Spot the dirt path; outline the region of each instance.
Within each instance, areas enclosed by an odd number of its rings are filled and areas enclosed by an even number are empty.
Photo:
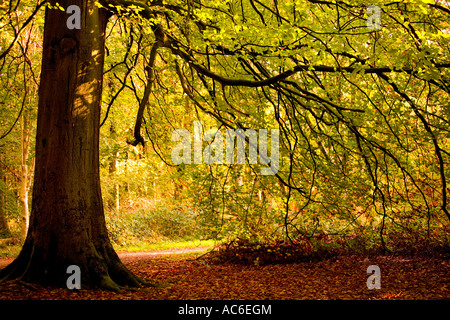
[[[140,258],[151,256],[168,255],[175,254],[179,254],[195,252],[208,251],[206,250],[213,247],[207,246],[203,246],[201,247],[181,248],[167,249],[163,250],[145,251],[130,252],[126,251],[118,252],[119,257],[122,258],[126,258],[130,257],[139,259]]]
[[[200,246],[202,247],[179,248],[160,250],[146,251],[142,251],[130,252],[126,251],[118,252],[118,254],[121,259],[125,259],[129,258],[134,259],[141,259],[146,257],[167,255],[178,254],[188,253],[195,252],[204,252],[213,247],[209,246]],[[4,268],[14,260],[14,258],[8,258],[0,258],[0,269]]]

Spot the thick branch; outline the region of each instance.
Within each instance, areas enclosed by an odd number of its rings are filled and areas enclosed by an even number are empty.
[[[140,132],[142,124],[144,111],[149,99],[151,93],[154,80],[154,68],[156,57],[157,51],[159,47],[159,43],[155,41],[155,43],[152,47],[150,55],[149,63],[147,67],[147,85],[146,85],[143,97],[140,103],[136,120],[134,131],[134,141],[128,141],[128,143],[134,146],[138,145],[140,143],[145,147],[145,142]]]
[[[198,72],[220,83],[224,86],[262,87],[271,85],[284,80],[293,75],[299,72],[311,70],[322,72],[334,73],[337,72],[347,72],[351,73],[355,71],[364,74],[380,74],[392,72],[405,72],[411,74],[417,73],[413,69],[407,68],[396,69],[388,67],[379,67],[363,68],[359,69],[354,67],[345,67],[339,68],[321,65],[298,65],[291,69],[274,76],[261,80],[232,79],[224,77],[215,73],[203,66],[194,62],[192,56],[180,49],[176,44],[176,40],[169,36],[165,37],[169,40],[165,42],[163,46],[170,48],[172,52],[180,57],[188,63],[193,68]],[[450,68],[450,64],[437,64],[436,68]]]

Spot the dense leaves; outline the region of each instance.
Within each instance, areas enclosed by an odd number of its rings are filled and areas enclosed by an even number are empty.
[[[0,284],[0,299],[57,299],[106,300],[195,299],[315,299],[446,299],[450,296],[450,284],[448,276],[450,269],[449,261],[440,259],[407,258],[399,256],[374,256],[370,257],[354,256],[343,256],[333,260],[261,266],[245,266],[233,264],[216,264],[204,258],[194,260],[199,255],[187,256],[175,256],[140,254],[127,255],[122,252],[121,256],[126,265],[136,274],[161,283],[161,288],[146,288],[130,291],[125,290],[121,293],[115,293],[98,290],[71,290],[56,288],[44,288],[15,281]],[[381,290],[368,290],[366,284],[368,276],[366,272],[367,267],[373,264],[379,265],[381,272]]]
[[[377,31],[366,28],[366,4],[360,2],[306,1],[284,2],[262,1],[176,1],[156,2],[147,7],[139,30],[135,29],[136,16],[121,15],[111,27],[111,35],[120,34],[125,44],[109,56],[111,65],[106,74],[116,89],[109,94],[113,97],[121,90],[134,92],[136,106],[142,106],[142,99],[148,98],[148,111],[143,117],[145,125],[135,127],[133,140],[142,142],[141,132],[171,174],[174,198],[180,194],[194,204],[202,222],[210,228],[209,236],[220,238],[234,236],[250,239],[297,238],[313,232],[350,236],[356,233],[367,235],[385,247],[398,234],[425,236],[437,243],[448,243],[448,212],[447,208],[448,144],[448,8],[422,0],[405,3],[377,2],[382,11],[382,29]],[[170,152],[174,145],[164,131],[182,127],[193,133],[193,120],[202,120],[205,130],[211,128],[278,128],[281,134],[280,169],[275,177],[259,176],[259,165],[183,165],[171,168]],[[149,60],[153,49],[159,53],[151,66]],[[146,66],[154,71],[154,80],[150,81]],[[126,72],[124,77],[112,76],[113,72]],[[144,92],[151,87],[151,95],[147,97]]]
[[[335,260],[341,257],[357,254],[363,256],[374,256],[386,253],[383,247],[378,245],[370,246],[370,241],[358,235],[350,237],[333,237],[322,233],[310,238],[304,237],[300,237],[291,241],[281,240],[270,242],[251,242],[245,239],[237,239],[222,245],[218,247],[217,252],[213,257],[217,262],[224,263],[231,263],[247,265],[264,265],[282,263],[290,263],[302,261],[319,261],[327,259]],[[436,246],[425,239],[413,239],[409,237],[405,239],[396,239],[395,248],[389,253],[395,255],[399,254],[420,257],[450,258],[450,247],[440,246]]]

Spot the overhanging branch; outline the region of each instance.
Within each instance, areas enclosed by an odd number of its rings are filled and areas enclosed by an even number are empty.
[[[141,99],[135,124],[134,133],[134,141],[126,141],[130,144],[134,146],[138,145],[140,143],[145,147],[145,141],[140,132],[142,124],[144,111],[148,103],[149,98],[152,91],[152,88],[155,77],[154,76],[154,68],[158,47],[159,49],[159,43],[155,42],[151,50],[150,54],[149,63],[146,68],[147,72],[147,84],[145,88],[144,94],[142,99]]]
[[[399,73],[404,72],[410,74],[416,74],[417,72],[410,68],[373,67],[368,68],[344,67],[340,68],[322,65],[298,65],[291,69],[274,76],[261,80],[233,79],[224,77],[213,72],[207,68],[193,61],[192,56],[180,49],[178,45],[176,45],[176,40],[169,36],[165,36],[166,41],[163,46],[169,48],[172,52],[180,57],[198,72],[220,83],[224,86],[262,87],[271,85],[284,80],[297,73],[304,71],[315,71],[331,73],[344,72],[352,73],[353,72],[357,72],[363,74],[379,74],[394,72]],[[450,68],[450,63],[448,64],[436,64],[435,68]]]

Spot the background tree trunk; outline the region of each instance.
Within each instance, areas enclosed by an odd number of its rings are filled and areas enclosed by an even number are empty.
[[[5,211],[6,205],[6,183],[2,185],[6,180],[4,173],[3,163],[2,163],[0,158],[0,238],[3,237],[7,237],[11,235],[6,217],[6,209]]]
[[[25,107],[21,117],[21,171],[19,193],[19,198],[22,217],[22,225],[21,227],[22,231],[21,233],[22,239],[25,239],[26,237],[29,225],[29,207],[28,203],[29,185],[29,178],[28,174],[29,170],[27,162],[29,153],[29,140],[30,136],[28,112]]]
[[[0,272],[0,279],[20,278],[24,281],[38,283],[65,286],[68,275],[66,272],[69,265],[78,265],[81,269],[81,282],[83,286],[98,285],[105,289],[120,290],[119,285],[138,285],[141,281],[123,265],[111,245],[107,233],[101,194],[99,168],[99,132],[106,25],[108,16],[105,11],[96,7],[93,0],[65,0],[57,2],[65,9],[70,5],[78,5],[81,10],[81,29],[68,30],[66,23],[69,15],[64,11],[47,9],[45,20],[42,69],[40,82],[36,145],[35,175],[30,223],[26,240],[21,252],[13,263]],[[56,1],[50,1],[53,6]]]
[[[120,202],[119,185],[117,181],[117,166],[119,154],[115,146],[110,157],[109,169],[109,173],[110,177],[113,182],[113,186],[109,200],[109,208],[117,213],[119,212],[120,208]],[[113,124],[111,124],[110,129],[110,138],[115,141],[117,139],[117,135]]]

